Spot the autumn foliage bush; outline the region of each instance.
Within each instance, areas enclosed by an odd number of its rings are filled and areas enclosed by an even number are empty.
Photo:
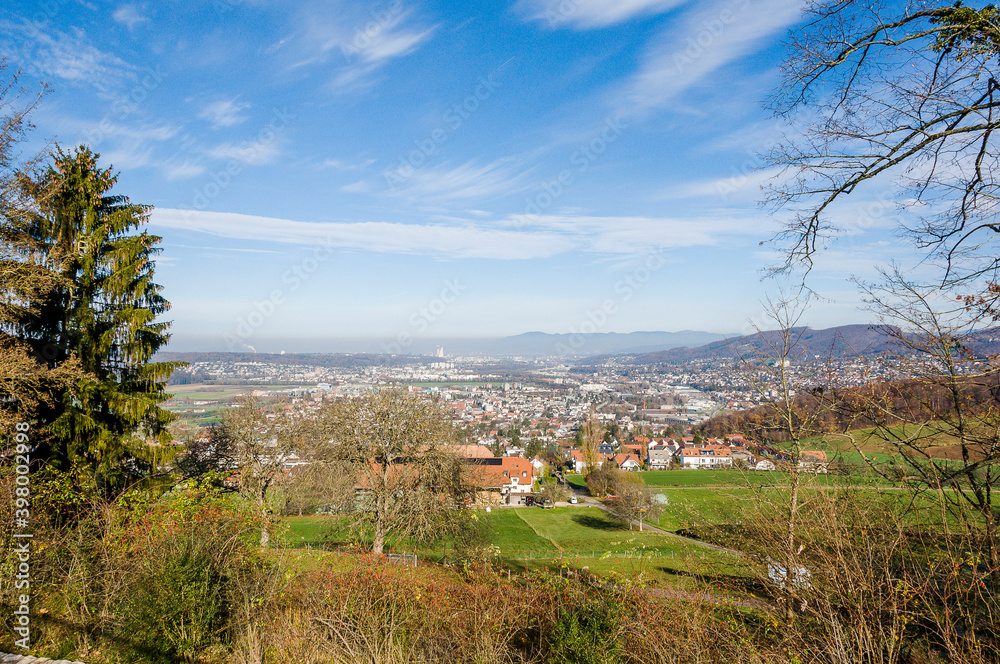
[[[566,569],[507,574],[493,557],[465,567],[401,566],[371,554],[307,553],[293,565],[282,552],[259,549],[259,522],[237,501],[195,485],[152,501],[143,493],[127,494],[114,503],[80,508],[74,524],[53,529],[39,523],[34,548],[33,654],[79,659],[94,664],[126,662],[349,663],[563,664],[576,663],[641,664],[871,662],[907,664],[997,662],[992,600],[978,583],[984,573],[969,539],[956,531],[951,539],[919,539],[918,524],[899,525],[895,503],[837,504],[847,498],[831,493],[829,501],[815,499],[803,513],[801,564],[811,570],[808,585],[767,584],[768,563],[781,553],[780,510],[727,534],[729,544],[739,547],[764,601],[750,608],[725,596],[740,584],[724,587],[709,577],[688,577],[701,590],[685,594],[638,587],[624,577],[602,578]]]
[[[32,642],[87,657],[110,648],[122,656],[143,661],[175,661],[177,657],[190,658],[214,646],[226,644],[243,608],[238,581],[271,574],[270,564],[261,557],[254,537],[260,530],[244,510],[221,494],[194,486],[151,505],[148,493],[130,492],[111,503],[97,501],[82,509],[73,524],[56,526],[39,519],[34,541],[32,580],[34,619]]]

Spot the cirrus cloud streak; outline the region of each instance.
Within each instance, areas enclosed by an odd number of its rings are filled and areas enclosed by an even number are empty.
[[[204,233],[221,237],[261,242],[306,245],[321,242],[329,246],[383,253],[415,254],[458,259],[474,258],[504,260],[544,259],[575,251],[609,255],[629,255],[646,251],[651,247],[674,248],[718,245],[735,236],[756,235],[766,232],[760,219],[721,215],[713,218],[687,219],[637,217],[537,216],[526,226],[514,218],[492,223],[470,221],[457,224],[415,224],[379,221],[337,222],[310,222],[232,213],[158,208],[152,212],[151,223],[157,227]]]

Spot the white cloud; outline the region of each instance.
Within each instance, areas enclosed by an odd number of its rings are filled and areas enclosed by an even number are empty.
[[[481,166],[471,161],[453,168],[441,167],[424,167],[411,170],[398,168],[385,174],[387,183],[394,186],[392,194],[425,201],[446,202],[460,200],[488,198],[510,194],[525,189],[528,171],[524,170],[523,160],[511,157],[505,157]]]
[[[101,161],[116,171],[127,170],[142,167],[147,165],[151,162],[152,152],[152,147],[141,148],[135,145],[132,149],[120,149],[108,151],[101,153]]]
[[[159,124],[128,125],[117,123],[109,123],[105,135],[121,137],[132,139],[138,141],[153,141],[160,142],[167,141],[175,137],[179,132],[179,127],[173,125]]]
[[[369,193],[373,190],[371,186],[366,180],[360,180],[340,187],[340,191],[350,193]]]
[[[632,255],[649,251],[651,247],[664,249],[719,245],[737,236],[761,236],[774,231],[767,228],[774,223],[764,215],[733,215],[717,214],[695,218],[575,216],[537,215],[528,217],[526,224],[523,216],[510,217],[504,222],[504,226],[526,228],[540,231],[561,232],[575,238],[577,246],[587,252],[611,255]]]
[[[246,141],[240,143],[228,142],[220,144],[208,150],[207,154],[216,159],[224,160],[233,159],[251,165],[262,165],[271,163],[280,155],[281,151],[278,140],[270,140]]]
[[[363,169],[375,163],[376,159],[369,159],[356,163],[348,161],[330,158],[327,158],[319,165],[323,168],[331,168],[340,171],[349,171]]]
[[[417,254],[453,258],[475,258],[514,260],[548,258],[574,251],[611,256],[632,256],[646,253],[654,248],[665,249],[720,245],[737,236],[759,237],[768,232],[769,219],[718,215],[695,219],[633,217],[537,216],[525,225],[512,217],[498,223],[465,221],[448,224],[412,224],[370,221],[356,222],[307,222],[230,213],[157,208],[150,221],[158,226],[206,233],[223,237],[263,242],[308,245],[318,244],[383,253]]]
[[[699,83],[720,68],[745,56],[766,38],[796,22],[801,17],[802,7],[798,0],[764,0],[752,3],[747,0],[727,0],[699,6],[685,15],[685,20],[662,34],[658,45],[647,54],[638,73],[633,76],[621,98],[619,112],[631,116],[662,106],[680,93]]]
[[[90,85],[105,94],[122,87],[136,76],[137,69],[120,58],[103,51],[92,45],[83,30],[77,28],[68,33],[53,29],[50,34],[42,29],[41,25],[24,20],[18,22],[0,21],[0,53],[19,66],[27,67],[47,79],[58,78],[72,83]]]
[[[434,30],[433,28],[418,32],[404,32],[397,34],[393,34],[387,30],[360,52],[365,59],[373,62],[403,56],[415,50],[418,45],[430,37]]]
[[[134,5],[123,5],[112,13],[113,20],[125,26],[130,30],[134,30],[139,25],[150,20],[149,18],[143,15],[141,11]]]
[[[511,260],[549,257],[571,249],[573,242],[557,233],[530,233],[463,226],[415,225],[389,222],[315,223],[238,214],[157,208],[151,214],[151,223],[155,226],[201,232],[228,238],[307,245],[321,245],[388,253],[441,255],[456,258],[478,258]]]
[[[135,125],[113,124],[105,128],[108,133],[98,130],[84,130],[84,135],[92,146],[99,148],[102,160],[111,163],[116,170],[126,170],[150,165],[154,162],[153,153],[155,143],[164,143],[178,134],[177,128],[169,125]]]
[[[654,198],[660,200],[682,200],[696,198],[705,198],[714,199],[720,204],[740,203],[753,205],[762,198],[762,187],[782,173],[782,168],[754,170],[758,162],[749,158],[745,169],[742,165],[733,165],[732,176],[721,178],[691,181],[669,186]]]
[[[315,4],[303,13],[305,32],[302,45],[304,52],[290,68],[294,69],[327,63],[332,60],[336,65],[330,80],[331,87],[339,93],[367,87],[372,83],[371,76],[378,69],[393,60],[410,54],[432,37],[438,26],[414,25],[413,11],[403,9],[402,3],[392,3],[364,12],[341,5],[332,12],[328,3]]]
[[[230,100],[219,100],[209,103],[198,113],[198,117],[208,120],[214,129],[236,125],[246,121],[249,118],[241,113],[245,109],[249,108],[250,104],[245,102],[237,102],[235,98]]]
[[[185,160],[182,162],[175,162],[162,164],[165,176],[167,180],[172,180],[181,179],[198,176],[205,172],[205,167],[199,163],[191,161]]]
[[[581,29],[598,28],[622,22],[637,16],[661,13],[686,2],[686,0],[520,0],[514,8],[531,20],[541,21],[554,28],[569,24]]]

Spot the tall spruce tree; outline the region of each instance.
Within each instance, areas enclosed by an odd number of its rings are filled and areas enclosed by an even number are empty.
[[[31,126],[28,117],[40,98],[40,91],[22,88],[18,72],[12,72],[4,60],[0,57],[0,438],[8,443],[14,440],[18,424],[35,418],[43,402],[52,403],[58,393],[75,385],[83,375],[77,362],[70,360],[52,369],[39,361],[34,350],[18,336],[31,310],[49,291],[66,285],[58,273],[49,267],[50,262],[27,229],[30,225],[33,203],[21,186],[22,172],[34,169],[41,157],[22,159],[18,147]],[[33,429],[31,439],[38,442],[43,432]]]
[[[160,237],[137,231],[147,221],[150,207],[131,203],[127,197],[110,193],[118,176],[97,166],[98,155],[82,146],[70,154],[58,149],[51,167],[24,186],[35,202],[34,215],[26,230],[63,285],[43,292],[21,315],[16,335],[32,345],[39,359],[53,369],[74,357],[87,375],[39,412],[39,424],[46,428],[49,435],[40,453],[52,467],[65,470],[76,464],[90,466],[110,485],[154,468],[157,461],[164,458],[170,438],[165,426],[173,416],[161,407],[169,374],[183,363],[151,362],[152,355],[169,340],[169,323],[156,321],[170,306],[152,279]]]

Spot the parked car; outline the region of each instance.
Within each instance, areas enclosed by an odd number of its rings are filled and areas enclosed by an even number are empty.
[[[577,504],[579,502],[577,496],[574,495],[569,498],[569,503],[573,504]]]

